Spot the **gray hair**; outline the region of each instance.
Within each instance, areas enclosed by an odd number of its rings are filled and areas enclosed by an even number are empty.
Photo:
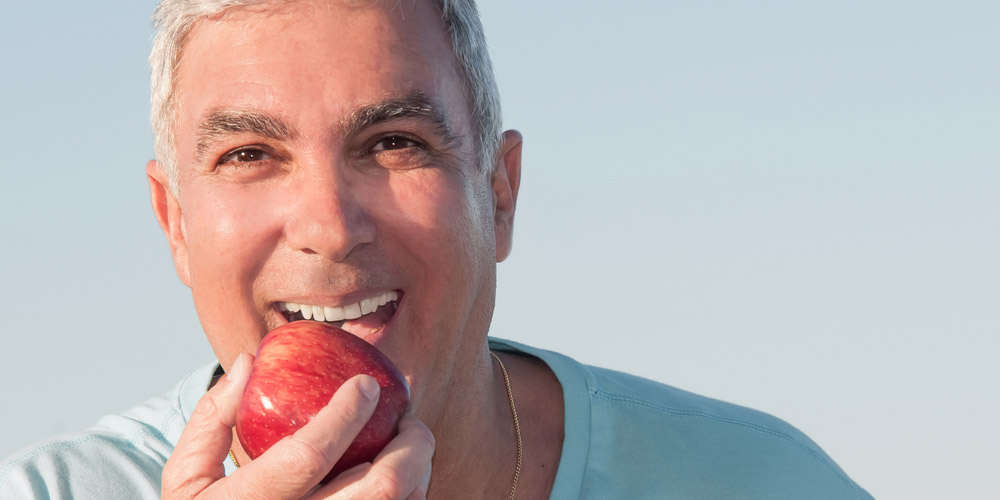
[[[162,0],[153,14],[153,22],[157,30],[150,56],[151,76],[151,119],[155,142],[156,157],[168,174],[171,191],[176,195],[179,189],[178,160],[175,153],[174,123],[175,119],[175,78],[183,44],[190,30],[199,19],[219,14],[230,9],[270,3],[278,3],[284,0]],[[487,46],[484,32],[474,0],[430,0],[442,11],[442,19],[450,35],[452,47],[470,109],[478,160],[483,170],[492,169],[495,155],[500,145],[502,133],[502,120],[499,95]]]

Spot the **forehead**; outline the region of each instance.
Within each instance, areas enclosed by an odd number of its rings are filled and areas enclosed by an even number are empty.
[[[197,21],[184,40],[175,80],[175,103],[178,142],[204,114],[214,109],[230,107],[259,109],[281,115],[291,120],[342,114],[357,106],[419,92],[442,104],[457,121],[467,121],[463,89],[445,26],[438,8],[427,1],[380,2],[373,6],[359,7],[342,0],[296,2],[242,8]]]

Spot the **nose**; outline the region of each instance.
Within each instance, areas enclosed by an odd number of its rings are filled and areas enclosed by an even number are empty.
[[[337,169],[324,168],[312,175],[302,177],[299,188],[294,190],[293,210],[285,227],[287,244],[293,249],[310,254],[316,254],[338,262],[343,261],[357,249],[375,240],[376,227],[369,211],[350,184]]]

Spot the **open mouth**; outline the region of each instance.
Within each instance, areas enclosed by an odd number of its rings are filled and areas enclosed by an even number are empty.
[[[398,302],[401,296],[400,292],[393,290],[363,299],[356,303],[337,306],[328,306],[287,302],[277,302],[278,308],[288,322],[303,320],[321,321],[341,328],[354,335],[364,337],[380,331],[393,317],[398,307]]]

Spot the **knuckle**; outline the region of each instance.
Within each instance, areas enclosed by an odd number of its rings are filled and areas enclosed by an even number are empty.
[[[358,427],[363,425],[370,417],[361,404],[354,405],[350,404],[346,404],[342,405],[338,405],[335,412],[337,420],[345,426],[349,426]]]
[[[392,467],[386,467],[377,471],[373,470],[374,476],[374,481],[378,489],[377,500],[402,500],[406,498],[410,492],[406,487],[405,475],[401,474],[398,470]]]
[[[197,494],[205,489],[208,485],[207,481],[188,478],[181,470],[173,469],[169,474],[166,469],[161,477],[162,485],[162,498],[170,500],[175,499],[194,498]]]
[[[436,445],[436,439],[433,433],[425,426],[421,424],[409,426],[401,431],[401,436],[404,436],[407,441],[422,451],[427,452],[432,455]]]
[[[286,466],[291,467],[303,474],[312,477],[319,476],[328,472],[333,464],[331,458],[327,456],[325,452],[309,442],[292,435],[286,438],[283,455],[283,460]]]
[[[421,425],[414,429],[417,434],[417,437],[421,439],[426,442],[430,449],[433,450],[436,446],[436,439],[433,433],[425,426]]]
[[[168,460],[163,469],[161,476],[161,480],[164,498],[173,498],[179,495],[180,491],[184,490],[184,485],[186,478],[183,469],[183,465],[173,460]]]
[[[217,414],[218,410],[218,406],[214,398],[211,394],[207,394],[201,398],[193,411],[189,420],[193,420],[198,419],[198,420],[205,419]]]
[[[222,489],[221,498],[228,499],[251,500],[270,500],[269,492],[263,490],[259,488],[247,487],[247,483],[243,483],[237,484],[232,481],[226,481]]]

